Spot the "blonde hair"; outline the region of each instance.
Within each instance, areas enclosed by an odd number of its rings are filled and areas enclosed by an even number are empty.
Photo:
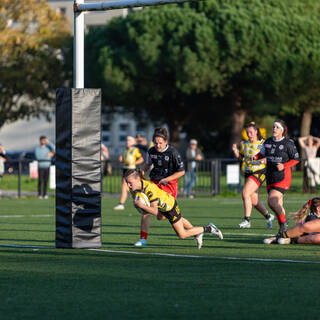
[[[134,169],[130,169],[126,170],[123,176],[124,180],[125,179],[131,175],[136,179],[138,178],[146,180],[145,179],[144,174],[140,171],[142,170]]]
[[[309,212],[316,213],[316,209],[319,205],[320,207],[320,199],[319,197],[315,197],[307,202],[296,212],[291,213],[289,214],[292,219],[297,223],[302,223],[305,219],[308,214],[309,209],[311,211]]]

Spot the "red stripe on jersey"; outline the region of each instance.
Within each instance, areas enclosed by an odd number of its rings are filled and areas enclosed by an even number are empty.
[[[165,185],[160,184],[159,181],[151,180],[151,182],[155,183],[160,189],[168,193],[174,197],[176,199],[177,199],[178,187],[178,179],[173,179],[175,180],[172,180]]]
[[[268,191],[271,187],[278,187],[287,190],[289,190],[291,183],[291,179],[292,177],[291,172],[291,168],[289,167],[284,169],[284,179],[282,181],[267,185],[267,187]]]

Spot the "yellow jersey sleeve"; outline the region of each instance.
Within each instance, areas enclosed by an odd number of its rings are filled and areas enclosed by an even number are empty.
[[[138,148],[135,147],[134,149],[135,149],[134,153],[135,159],[135,161],[141,157],[142,156]]]
[[[241,142],[239,150],[239,152],[242,157],[244,157],[244,144],[245,143]]]

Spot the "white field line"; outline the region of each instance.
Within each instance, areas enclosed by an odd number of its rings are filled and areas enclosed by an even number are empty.
[[[32,215],[0,215],[0,218],[16,218],[33,217],[50,217],[54,215],[52,214],[36,214]]]
[[[212,201],[222,205],[230,205],[241,204],[244,202],[240,199],[228,199],[230,200],[222,199],[213,199]],[[305,199],[297,198],[285,198],[284,201],[284,206],[286,206],[286,203],[297,203],[302,205],[309,200]],[[263,198],[259,200],[266,201],[267,198],[263,199],[265,198],[261,197]]]
[[[249,258],[243,257],[245,258],[235,257],[225,257],[209,256],[187,255],[178,254],[160,253],[151,253],[124,251],[111,250],[103,249],[89,249],[87,250],[94,251],[112,253],[132,254],[137,255],[163,256],[170,257],[192,258],[197,259],[210,259],[223,260],[242,261],[265,262],[272,262],[291,263],[314,264],[320,264],[320,261],[297,260],[283,259],[277,259],[255,258]]]
[[[222,260],[237,261],[261,262],[274,262],[284,263],[307,264],[320,264],[320,261],[297,260],[285,259],[276,259],[258,258],[254,258],[242,257],[244,258],[236,257],[226,257],[210,256],[188,255],[179,254],[161,253],[151,253],[131,251],[112,250],[104,249],[88,249],[89,251],[93,251],[109,253],[123,254],[136,255],[155,256],[176,257],[181,258],[204,259]],[[7,247],[25,249],[29,248],[34,250],[43,249],[55,249],[55,247],[49,246],[40,246],[26,245],[4,244],[0,244],[0,247]]]
[[[253,237],[258,236],[265,236],[270,237],[275,235],[276,233],[276,232],[272,234],[271,233],[267,234],[253,233],[232,233],[228,232],[230,233],[223,232],[224,237],[225,235],[238,236],[255,236]]]

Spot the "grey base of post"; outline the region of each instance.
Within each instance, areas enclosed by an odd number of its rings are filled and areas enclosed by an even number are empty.
[[[99,89],[57,89],[56,96],[56,248],[101,248],[101,123],[101,93]]]

